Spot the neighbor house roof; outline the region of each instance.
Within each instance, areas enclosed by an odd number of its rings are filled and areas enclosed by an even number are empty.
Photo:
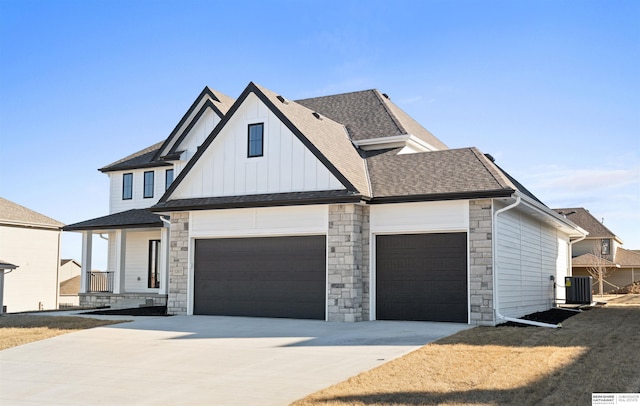
[[[587,238],[617,238],[614,233],[609,230],[603,223],[597,220],[587,209],[578,207],[580,208],[557,208],[553,210],[562,215],[590,233]]]
[[[617,267],[617,264],[602,257],[599,257],[590,253],[588,253],[572,258],[572,267],[588,267],[592,266],[601,265],[609,267]]]
[[[67,263],[71,262],[75,264],[79,267],[81,267],[81,264],[76,261],[77,260],[71,259],[61,259],[60,264],[62,266],[66,265]]]
[[[8,200],[0,197],[0,224],[27,227],[51,229],[60,229],[64,224],[56,220],[32,210]]]
[[[629,267],[640,268],[640,252],[633,250],[629,250],[619,247],[616,250],[615,258],[615,262],[619,264],[623,267]]]
[[[82,276],[78,275],[61,282],[60,283],[59,295],[76,295],[80,292],[81,277]]]
[[[64,231],[100,230],[119,228],[144,228],[163,227],[163,222],[160,216],[146,209],[132,209],[126,211],[105,216],[72,224],[64,227]]]
[[[448,147],[391,101],[389,97],[375,89],[319,97],[299,100],[295,102],[345,125],[352,139],[359,140],[410,134],[421,139],[436,149],[446,149]]]

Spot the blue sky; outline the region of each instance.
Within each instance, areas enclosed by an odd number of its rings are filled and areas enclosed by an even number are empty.
[[[495,157],[497,162],[551,207],[585,207],[624,241],[625,248],[640,249],[640,1],[550,1],[430,0],[416,1],[118,1],[0,0],[0,195],[68,224],[108,214],[108,178],[96,169],[165,138],[206,84],[235,98],[251,80],[292,99],[376,88],[383,92],[451,148],[475,146]],[[64,232],[62,257],[81,259],[79,235]],[[97,253],[94,268],[105,268],[105,257]]]

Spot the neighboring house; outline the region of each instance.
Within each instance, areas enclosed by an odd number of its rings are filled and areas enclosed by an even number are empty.
[[[576,276],[590,276],[589,269],[597,268],[599,264],[604,264],[608,271],[607,276],[604,280],[603,292],[607,293],[640,280],[640,253],[636,251],[622,248],[623,241],[611,231],[600,221],[584,208],[563,208],[554,210],[590,233],[585,239],[574,244],[573,248],[572,273]],[[598,292],[597,282],[594,277],[594,292]]]
[[[0,257],[20,267],[4,277],[4,304],[8,312],[15,312],[57,308],[58,290],[58,273],[60,261],[60,235],[63,224],[53,219],[0,197]]]
[[[79,296],[81,267],[80,263],[72,259],[62,259],[60,263],[59,279],[60,283],[59,292],[59,308],[79,306]]]
[[[236,101],[206,87],[167,139],[100,169],[111,178],[110,215],[66,226],[65,230],[83,232],[81,304],[112,304],[148,301],[168,305],[168,313],[306,318],[334,321],[356,321],[382,319],[447,321],[489,325],[551,307],[564,292],[553,284],[570,273],[571,242],[586,235],[580,228],[545,205],[476,148],[450,149],[376,89],[293,101],[251,82]],[[113,284],[109,292],[94,292],[91,277],[91,236],[97,232],[109,238],[109,277]]]

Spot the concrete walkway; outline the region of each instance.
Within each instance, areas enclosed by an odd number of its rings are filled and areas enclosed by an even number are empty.
[[[412,351],[427,343],[470,327],[465,324],[421,322],[387,322],[336,323],[302,320],[201,316],[175,316],[171,317],[128,317],[132,322],[81,331],[0,351],[0,405],[8,405],[283,405]]]

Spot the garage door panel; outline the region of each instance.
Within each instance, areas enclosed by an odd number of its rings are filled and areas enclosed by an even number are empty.
[[[298,236],[288,237],[196,240],[196,251],[194,279],[194,314],[305,318],[325,319],[326,241],[325,236]]]
[[[466,233],[435,233],[433,234],[381,235],[376,237],[376,306],[378,319],[405,320],[422,320],[468,322],[467,289],[467,240]]]

